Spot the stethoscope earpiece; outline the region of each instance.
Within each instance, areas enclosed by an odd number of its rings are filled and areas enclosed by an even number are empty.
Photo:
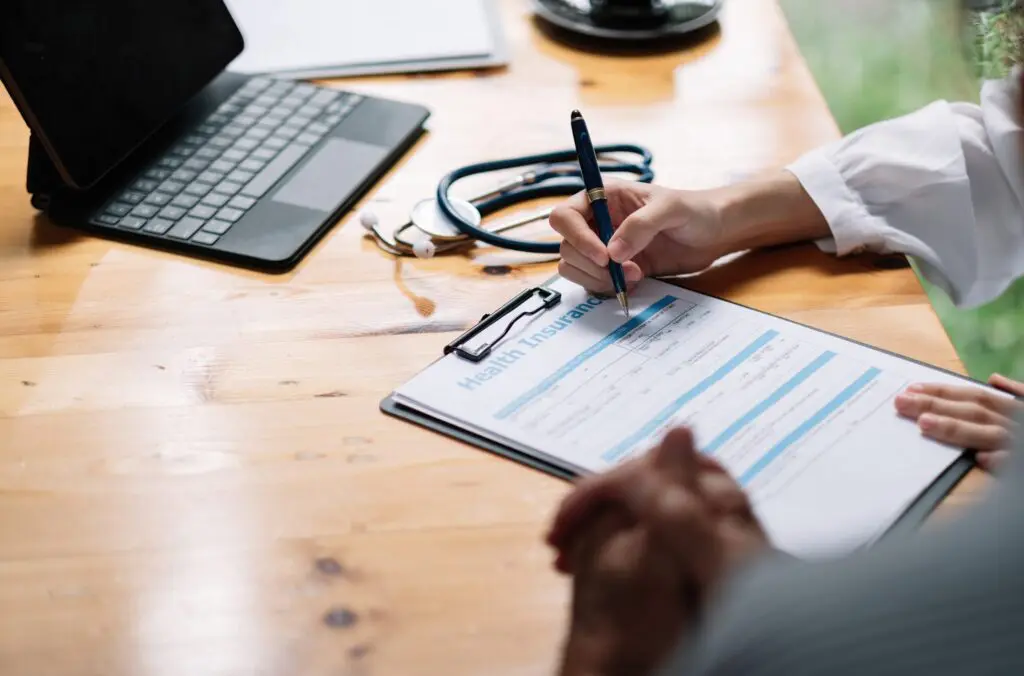
[[[360,213],[359,220],[363,228],[372,234],[379,223],[379,219],[376,213],[371,210],[366,210]]]

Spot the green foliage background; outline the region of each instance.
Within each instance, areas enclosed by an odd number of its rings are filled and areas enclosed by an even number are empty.
[[[1006,76],[1022,19],[1008,13],[1008,5],[983,12],[964,13],[959,0],[780,0],[791,30],[841,130],[846,133],[879,121],[906,114],[938,99],[978,102],[982,79]],[[984,380],[995,371],[1024,380],[1024,279],[1018,280],[1003,296],[985,306],[971,310],[957,309],[942,291],[919,278],[960,357],[971,376]]]

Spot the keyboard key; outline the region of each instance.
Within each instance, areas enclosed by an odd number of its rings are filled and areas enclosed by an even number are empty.
[[[235,148],[237,147],[232,147],[224,152],[220,159],[230,163],[230,168],[223,170],[226,171],[230,171],[234,166],[234,164],[242,160],[246,157],[246,151]]]
[[[131,213],[133,215],[148,219],[154,217],[158,212],[157,207],[147,204],[142,204],[135,206]]]
[[[157,234],[164,234],[174,225],[173,222],[160,218],[150,219],[143,229],[146,232]]]
[[[121,202],[114,202],[105,208],[105,213],[115,216],[120,217],[127,215],[132,211],[132,206],[133,205]]]
[[[168,205],[162,209],[159,213],[160,216],[169,220],[175,221],[184,216],[187,210],[172,205]]]
[[[266,107],[255,103],[249,105],[244,109],[243,114],[252,116],[256,118],[260,118],[266,114],[270,109]]]
[[[145,193],[136,191],[124,191],[119,197],[120,200],[129,204],[137,204],[141,202],[145,199],[146,195]]]
[[[307,126],[312,120],[312,116],[305,114],[296,114],[289,120],[289,124],[303,128]]]
[[[271,130],[259,127],[249,128],[245,135],[245,138],[256,140],[261,140],[267,138],[271,133]]]
[[[256,98],[253,102],[259,105],[268,106],[273,106],[278,100],[278,96],[264,95]]]
[[[183,157],[171,156],[165,156],[156,161],[155,165],[161,168],[173,170],[180,166],[183,161]]]
[[[196,181],[213,185],[217,184],[223,179],[225,175],[223,172],[208,170],[201,173],[196,179]]]
[[[288,115],[288,111],[283,109],[274,108],[264,116],[264,119],[273,121],[278,122],[283,121]]]
[[[219,125],[212,123],[207,122],[201,125],[197,128],[197,131],[203,134],[208,135],[212,135],[216,133],[219,129]]]
[[[313,134],[316,134],[321,136],[327,133],[331,128],[320,122],[314,122],[307,127],[306,131]]]
[[[160,191],[168,193],[172,195],[176,194],[184,189],[185,183],[176,180],[172,180],[168,180],[163,182],[159,188]]]
[[[253,151],[250,157],[251,159],[256,160],[266,161],[271,159],[277,154],[274,150],[265,148],[260,148]]]
[[[303,83],[298,83],[292,90],[291,96],[298,96],[304,100],[317,93],[321,89],[314,85]]]
[[[198,146],[202,145],[206,140],[205,135],[195,134],[196,133],[185,136],[181,141],[181,144],[185,145]]]
[[[147,221],[142,218],[134,216],[127,216],[122,218],[119,224],[122,227],[135,230],[141,229]]]
[[[207,160],[213,160],[220,156],[220,151],[214,148],[204,146],[196,151],[194,157],[197,158]]]
[[[227,180],[239,183],[243,185],[249,181],[255,176],[254,172],[239,169],[232,172],[226,177]]]
[[[202,172],[207,166],[209,161],[205,159],[196,157],[193,157],[183,163],[183,168],[189,170],[196,172]]]
[[[265,93],[270,94],[279,94],[285,92],[290,91],[293,85],[292,81],[280,79],[272,79],[270,84]]]
[[[230,222],[235,222],[245,214],[242,210],[229,207],[224,207],[216,214],[216,218],[222,220]]]
[[[200,198],[205,195],[214,187],[210,184],[199,182],[195,182],[190,184],[184,189],[183,194],[193,195]]]
[[[184,217],[167,233],[169,237],[181,239],[189,239],[203,226],[204,222],[198,219],[190,217]]]
[[[265,160],[253,159],[247,159],[239,164],[239,169],[249,172],[257,172],[265,166],[266,162]]]
[[[262,118],[257,122],[255,126],[261,128],[266,128],[272,130],[280,124],[280,120],[273,118]]]
[[[212,192],[201,199],[201,204],[207,205],[218,208],[222,207],[227,203],[231,196],[221,193]]]
[[[255,124],[258,118],[253,116],[247,115],[239,115],[234,119],[234,124],[240,125],[245,127],[249,127]]]
[[[177,144],[167,151],[167,154],[182,159],[189,157],[195,149],[194,146],[187,145],[179,143]]]
[[[246,129],[245,127],[238,125],[233,125],[226,126],[221,133],[224,136],[231,138],[236,138],[243,135]]]
[[[228,231],[233,224],[225,221],[220,221],[215,219],[210,221],[203,226],[203,230],[217,235],[221,235]]]
[[[109,225],[116,225],[120,222],[121,218],[117,216],[106,214],[101,214],[93,217],[92,222],[100,224]]]
[[[343,118],[342,114],[333,114],[322,118],[324,123],[325,124],[332,128],[336,126],[340,123]]]
[[[220,127],[229,122],[232,116],[238,112],[239,108],[237,105],[229,103],[224,103],[218,108],[218,112],[208,117],[207,120],[210,124]]]
[[[257,200],[252,198],[241,195],[237,195],[229,201],[228,206],[235,209],[247,210],[251,208],[256,204]]]
[[[179,181],[183,183],[187,183],[193,181],[196,177],[199,174],[193,170],[181,168],[172,173],[171,178],[176,181]],[[183,184],[181,189],[185,188]]]
[[[195,234],[191,239],[192,242],[207,245],[213,245],[219,238],[218,236],[210,232],[200,231]]]
[[[345,104],[345,100],[338,100],[328,105],[325,109],[327,113],[340,113],[343,108]]]
[[[300,134],[297,138],[298,142],[312,145],[318,142],[321,137],[317,135],[308,133],[303,133],[305,134]]]
[[[244,137],[235,142],[234,148],[243,151],[250,151],[256,148],[259,144],[258,140]]]
[[[188,215],[205,220],[213,217],[218,209],[211,206],[203,204],[200,204],[191,209]]]
[[[259,76],[250,78],[240,89],[239,92],[254,93],[261,91],[274,84],[274,80],[272,78]]]
[[[174,198],[171,203],[174,206],[181,207],[187,209],[194,207],[199,201],[199,197],[183,193]]]
[[[288,145],[288,141],[282,138],[277,137],[273,137],[268,139],[263,143],[263,147],[274,150],[279,150],[287,145]]]
[[[227,195],[233,195],[243,188],[243,184],[234,181],[224,180],[214,187],[214,192],[216,192]]]
[[[281,151],[276,158],[272,161],[248,184],[240,191],[244,195],[257,198],[262,196],[288,172],[306,153],[306,148],[297,146],[289,146]]]
[[[160,192],[154,192],[147,196],[145,200],[145,203],[161,207],[166,205],[172,200],[172,195]]]
[[[274,132],[274,136],[289,140],[297,136],[301,133],[301,129],[289,123],[280,127]]]
[[[224,173],[232,171],[236,166],[234,163],[226,161],[222,159],[215,162],[210,165],[210,169],[217,172],[222,172]]]
[[[312,97],[310,100],[311,104],[328,104],[339,98],[340,93],[330,89],[320,88]]]
[[[221,134],[210,139],[207,145],[210,147],[220,149],[227,149],[232,143],[232,139]]]
[[[148,193],[157,188],[159,184],[157,181],[146,179],[139,179],[132,184],[132,189],[138,191],[145,193]]]

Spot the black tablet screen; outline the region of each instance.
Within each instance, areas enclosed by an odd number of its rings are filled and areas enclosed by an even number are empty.
[[[242,37],[222,0],[1,0],[0,5],[0,74],[30,126],[55,157],[64,179],[79,187],[92,185],[148,137],[227,66],[242,51]]]

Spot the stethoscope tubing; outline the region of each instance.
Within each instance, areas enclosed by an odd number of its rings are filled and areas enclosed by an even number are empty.
[[[542,242],[506,237],[467,222],[455,211],[449,197],[450,188],[458,181],[474,175],[533,165],[547,165],[548,169],[526,174],[507,188],[490,193],[474,205],[483,216],[524,201],[548,197],[560,197],[572,195],[585,189],[579,170],[560,171],[553,169],[550,165],[577,162],[576,149],[566,150],[478,163],[455,169],[440,180],[436,192],[438,208],[461,232],[471,239],[481,241],[496,247],[529,253],[554,254],[559,252],[560,246],[558,242]],[[623,162],[601,163],[602,172],[635,174],[637,181],[651,183],[655,176],[650,167],[653,157],[649,150],[634,144],[601,145],[594,149],[598,154],[623,153],[635,154],[641,158],[641,164],[632,164]]]

